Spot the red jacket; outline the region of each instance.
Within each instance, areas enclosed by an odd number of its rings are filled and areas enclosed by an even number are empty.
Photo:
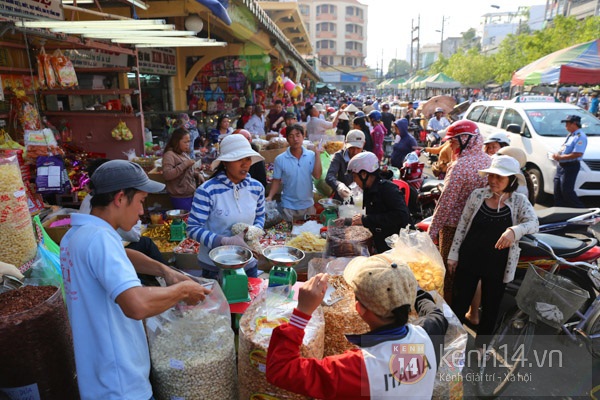
[[[320,360],[316,359],[302,358],[300,354],[300,348],[304,335],[304,329],[311,317],[295,309],[289,322],[274,329],[270,342],[267,357],[266,377],[268,382],[289,391],[318,399],[341,399],[348,400],[357,399],[364,400],[369,398],[370,390],[363,353],[361,349],[350,350],[338,355],[326,357]],[[423,327],[430,336],[436,351],[436,361],[440,359],[437,351],[447,328],[447,322],[441,310],[436,307],[430,295],[424,291],[420,291],[417,300],[416,308],[420,315],[424,317]],[[370,333],[389,336],[385,342],[401,340],[400,336],[388,334],[390,332],[407,331],[406,327]],[[390,387],[397,384],[394,379],[390,379]],[[371,336],[376,339],[382,336]]]

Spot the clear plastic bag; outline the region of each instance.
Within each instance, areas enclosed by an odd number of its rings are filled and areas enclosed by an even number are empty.
[[[307,399],[307,397],[280,389],[268,383],[265,377],[267,352],[273,329],[280,325],[289,321],[293,310],[297,306],[297,301],[291,299],[286,294],[287,287],[280,286],[263,291],[251,304],[240,320],[238,364],[240,399],[247,399],[260,398],[269,398],[286,399]],[[323,347],[325,331],[324,319],[321,308],[317,308],[306,328],[302,345],[300,350],[302,357],[323,358]]]
[[[408,229],[401,229],[398,235],[393,235],[385,240],[392,249],[392,256],[396,257],[406,262],[413,272],[421,288],[428,291],[435,290],[443,295],[443,290],[445,271],[443,260],[437,248],[427,233]]]
[[[265,205],[265,220],[264,229],[268,229],[274,226],[282,221],[283,219],[282,215],[278,208],[278,205],[276,201],[267,201]]]
[[[369,331],[369,326],[360,316],[356,310],[355,297],[353,291],[343,277],[343,273],[347,265],[353,258],[342,257],[329,260],[325,266],[324,272],[330,275],[328,286],[322,306],[325,323],[324,357],[332,355],[342,354],[344,351],[356,348],[354,344],[350,343],[346,338],[345,334],[362,334]]]
[[[211,399],[237,399],[237,376],[235,362],[235,345],[228,303],[220,287],[212,280],[197,278],[199,282],[212,285],[212,291],[202,302],[195,306],[176,306],[159,315],[146,320],[146,330],[148,338],[152,365],[151,371],[154,394],[157,400],[168,400],[177,398],[188,399],[194,398]]]
[[[369,256],[371,251],[372,241],[372,233],[366,228],[362,226],[337,226],[335,221],[330,221],[327,230],[327,239],[325,251],[325,257],[344,257]]]

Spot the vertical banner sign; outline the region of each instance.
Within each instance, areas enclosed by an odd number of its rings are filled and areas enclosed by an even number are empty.
[[[61,0],[0,0],[0,15],[10,19],[14,19],[27,18],[35,20],[44,20],[48,19],[59,20],[64,20],[63,8]]]
[[[158,75],[176,75],[177,71],[176,66],[176,53],[175,49],[165,48],[138,48],[138,60],[140,71],[140,73]]]

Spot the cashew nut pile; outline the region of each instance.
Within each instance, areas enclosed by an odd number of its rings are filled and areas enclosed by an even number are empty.
[[[238,392],[235,359],[235,350],[234,335],[227,317],[199,310],[191,310],[184,313],[182,318],[174,322],[163,325],[158,336],[150,340],[150,347],[154,395],[157,400],[166,400],[179,399],[192,400],[237,399]]]
[[[266,233],[260,228],[243,223],[236,223],[231,227],[231,231],[233,235],[239,234],[247,229],[247,230],[244,236],[244,240],[249,247],[253,250],[258,252],[259,254],[262,253],[262,248],[260,244],[260,240]]]

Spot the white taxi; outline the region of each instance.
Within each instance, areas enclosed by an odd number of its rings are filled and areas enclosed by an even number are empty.
[[[562,120],[568,115],[577,115],[581,117],[582,129],[588,137],[588,143],[574,189],[578,196],[600,196],[600,121],[589,112],[575,105],[558,102],[553,96],[518,96],[511,100],[473,102],[463,117],[477,123],[484,138],[498,131],[506,133],[511,141],[511,145],[523,149],[527,155],[527,171],[534,184],[537,200],[541,199],[545,193],[553,194],[557,162],[549,158],[549,154],[557,152],[565,140],[568,133]]]

